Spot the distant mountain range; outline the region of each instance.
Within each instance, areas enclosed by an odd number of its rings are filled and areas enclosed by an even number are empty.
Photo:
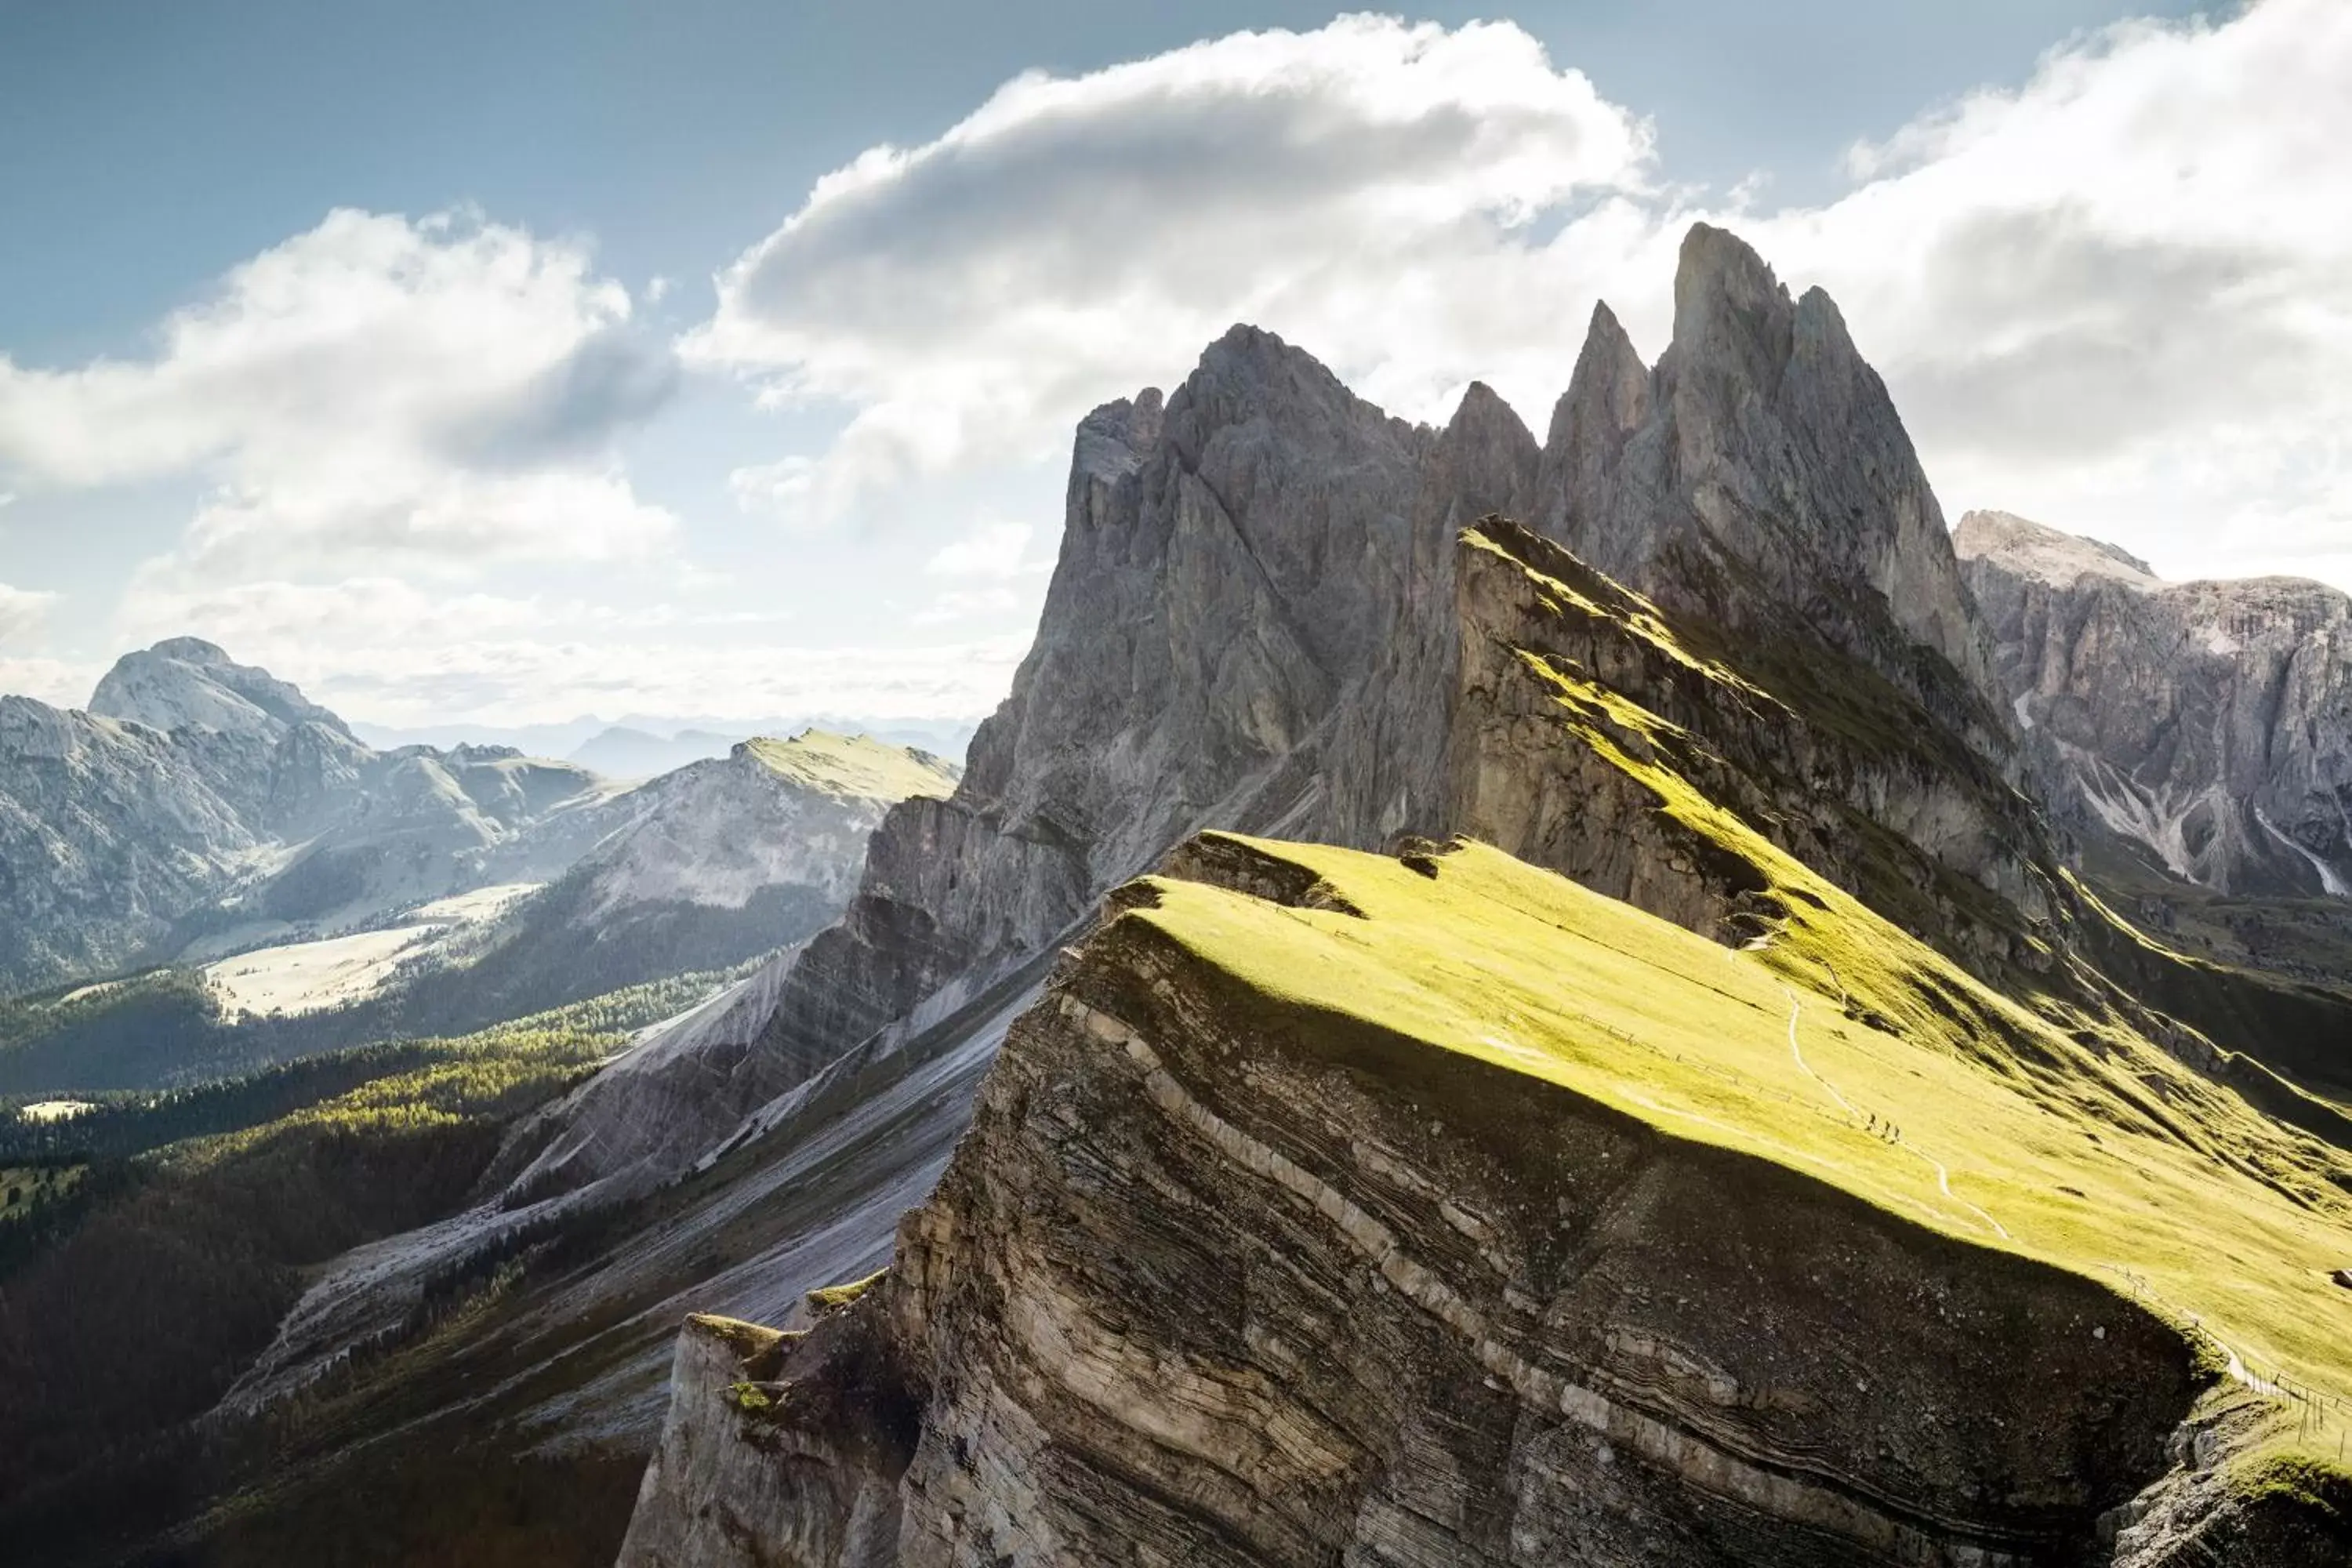
[[[831,711],[751,720],[629,713],[614,721],[589,716],[561,723],[500,726],[468,723],[401,728],[355,721],[349,726],[355,736],[382,751],[422,744],[437,749],[488,745],[509,747],[530,755],[563,758],[615,777],[647,777],[702,758],[724,755],[734,742],[756,735],[782,736],[811,728],[840,734],[862,734],[960,761],[978,721],[961,718],[882,718]]]
[[[788,743],[699,737],[687,748],[719,752],[677,770],[651,752],[625,777],[491,745],[373,747],[297,689],[198,638],[175,638],[123,657],[100,682],[86,710],[58,710],[22,697],[0,698],[0,992],[352,931],[438,900],[494,885],[553,883],[586,859],[619,877],[595,895],[611,941],[631,926],[614,911],[638,902],[712,910],[729,932],[679,933],[614,969],[649,975],[721,964],[789,942],[847,895],[871,821],[898,788],[951,788],[952,768],[879,741],[813,733]],[[548,930],[544,903],[525,900],[500,928]]]
[[[2352,895],[2352,595],[2312,581],[2282,577],[2168,584],[2128,552],[2000,511],[1971,511],[1959,521],[1954,543],[1996,642],[2002,689],[2043,773],[2050,799],[2080,831],[2112,835],[2173,876],[2224,893],[2342,898]]]

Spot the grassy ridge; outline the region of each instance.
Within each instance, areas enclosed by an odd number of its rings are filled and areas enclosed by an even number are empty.
[[[1200,958],[1290,1004],[1346,1016],[1572,1089],[1676,1136],[1764,1156],[1843,1189],[1915,1224],[2063,1267],[2126,1290],[2126,1270],[2168,1314],[2195,1313],[2246,1360],[2352,1398],[2352,1297],[2326,1278],[2352,1249],[2352,1162],[2212,1086],[2147,1043],[2092,1018],[2072,1020],[2084,1037],[1997,994],[1699,802],[1672,800],[1665,805],[1752,854],[1790,905],[1790,917],[1761,946],[1736,952],[1475,843],[1433,860],[1434,878],[1390,858],[1325,847],[1249,841],[1260,854],[1302,868],[1360,913],[1288,907],[1195,883],[1154,878],[1157,903],[1132,911]]]
[[[836,797],[896,801],[917,796],[944,797],[953,793],[959,772],[949,763],[864,735],[850,737],[811,729],[791,739],[756,738],[743,743],[751,755],[772,772],[805,788]]]

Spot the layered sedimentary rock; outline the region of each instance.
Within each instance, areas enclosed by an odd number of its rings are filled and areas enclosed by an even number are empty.
[[[2318,583],[2281,577],[2169,584],[2124,552],[2000,512],[1975,511],[1963,518],[1955,538],[1974,592],[1996,634],[2004,692],[2038,757],[2053,802],[2086,828],[2112,833],[2137,847],[2172,874],[2224,892],[2352,896],[2352,598]]]

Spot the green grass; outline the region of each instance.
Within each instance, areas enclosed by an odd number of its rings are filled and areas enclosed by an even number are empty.
[[[1152,879],[1159,900],[1122,918],[1149,921],[1181,946],[1270,995],[1355,1018],[1568,1089],[1683,1138],[1759,1154],[1846,1191],[1912,1223],[2067,1268],[2125,1291],[2128,1276],[2166,1315],[2197,1314],[2251,1363],[2352,1397],[2352,1297],[2325,1277],[2352,1252],[2352,1200],[2334,1178],[2352,1173],[2340,1153],[2266,1119],[2112,1024],[2076,1019],[2084,1038],[1998,994],[1730,820],[1658,778],[1664,809],[1755,859],[1791,913],[1755,949],[1735,952],[1486,847],[1467,843],[1439,860],[1433,879],[1391,858],[1318,847],[1243,841],[1312,873],[1362,915],[1284,906],[1202,884]]]
[[[789,740],[758,738],[746,742],[752,755],[772,771],[809,789],[837,797],[854,797],[894,802],[915,796],[947,797],[956,786],[957,773],[949,764],[935,759],[927,762],[904,748],[865,735],[847,737],[811,729]]]
[[[888,1272],[887,1268],[862,1279],[807,1291],[807,1301],[812,1310],[821,1314],[841,1310],[855,1302],[883,1279]]]

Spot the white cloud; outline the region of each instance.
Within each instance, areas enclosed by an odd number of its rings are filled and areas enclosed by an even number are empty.
[[[0,696],[12,695],[25,696],[58,708],[79,708],[86,703],[102,672],[100,667],[42,657],[14,657],[0,652]]]
[[[754,374],[772,400],[845,399],[857,410],[811,485],[821,521],[852,510],[871,490],[971,458],[1043,456],[1089,403],[1182,370],[1204,342],[1241,317],[1286,326],[1404,403],[1465,379],[1471,351],[1511,341],[1491,302],[1454,296],[1461,257],[1491,253],[1559,204],[1643,188],[1650,161],[1648,129],[1509,25],[1444,28],[1353,16],[1314,33],[1243,33],[1074,79],[1024,74],[936,141],[913,149],[878,146],[819,182],[797,214],[719,276],[718,313],[687,340],[689,355]]]
[[[1021,597],[1008,587],[993,586],[987,588],[943,591],[908,618],[915,626],[934,626],[950,624],[984,616],[998,616],[1011,614],[1021,606]]]
[[[2179,571],[2313,570],[2352,583],[2352,204],[2336,198],[2352,182],[2352,9],[2332,0],[2266,0],[2222,25],[2132,23],[2053,54],[2021,89],[1979,93],[1852,157],[1864,184],[1820,212],[1778,215],[1753,236],[1788,270],[1829,287],[1887,378],[1948,503],[2000,505],[2112,535]]]
[[[754,377],[771,400],[843,399],[853,416],[801,493],[815,516],[835,518],[924,473],[1045,458],[1094,401],[1182,375],[1203,343],[1236,318],[1265,325],[1315,353],[1367,395],[1410,418],[1440,418],[1468,378],[1488,380],[1540,430],[1574,361],[1591,300],[1608,298],[1647,353],[1664,346],[1675,245],[1691,220],[1718,221],[1748,237],[1793,286],[1826,285],[1891,387],[1948,506],[2003,505],[2124,540],[2172,571],[2302,570],[2352,582],[2352,21],[2341,0],[2264,0],[2224,23],[2128,24],[2053,50],[2021,88],[1976,93],[1851,156],[1853,189],[1820,207],[1770,209],[1758,183],[1713,202],[1662,181],[1644,126],[1507,23],[1447,30],[1353,16],[1313,34],[1242,34],[1076,79],[1023,76],[934,142],[874,149],[818,183],[797,214],[718,278],[719,307],[685,348]]]
[[[339,209],[319,226],[231,269],[208,297],[162,322],[153,355],[61,369],[25,368],[0,355],[0,468],[34,486],[84,488],[190,472],[213,484],[180,552],[189,569],[216,577],[248,570],[257,559],[333,569],[397,561],[437,570],[499,559],[605,559],[644,553],[673,531],[669,514],[636,500],[608,453],[613,436],[667,399],[676,377],[670,352],[633,331],[626,289],[593,273],[586,247],[456,214],[408,219]]]
[[[806,515],[816,464],[805,456],[789,456],[772,463],[738,468],[729,474],[730,488],[739,510],[746,513],[765,514],[795,523]]]
[[[991,520],[981,522],[962,537],[940,548],[926,562],[925,570],[929,574],[958,578],[1008,579],[1049,566],[1050,563],[1030,563],[1024,559],[1034,531],[1030,524]]]
[[[204,587],[142,583],[129,595],[116,631],[125,647],[185,632],[218,641],[237,659],[267,668],[350,718],[402,727],[464,720],[497,725],[564,721],[584,712],[672,712],[750,720],[798,712],[850,711],[878,717],[976,716],[990,710],[1009,685],[1024,637],[968,638],[940,647],[780,647],[790,623],[782,615],[704,610],[691,604],[621,608],[575,597],[428,591],[397,578],[368,577],[322,584],[267,580]]]
[[[40,629],[58,596],[52,593],[20,589],[0,582],[0,646],[30,637]]]

